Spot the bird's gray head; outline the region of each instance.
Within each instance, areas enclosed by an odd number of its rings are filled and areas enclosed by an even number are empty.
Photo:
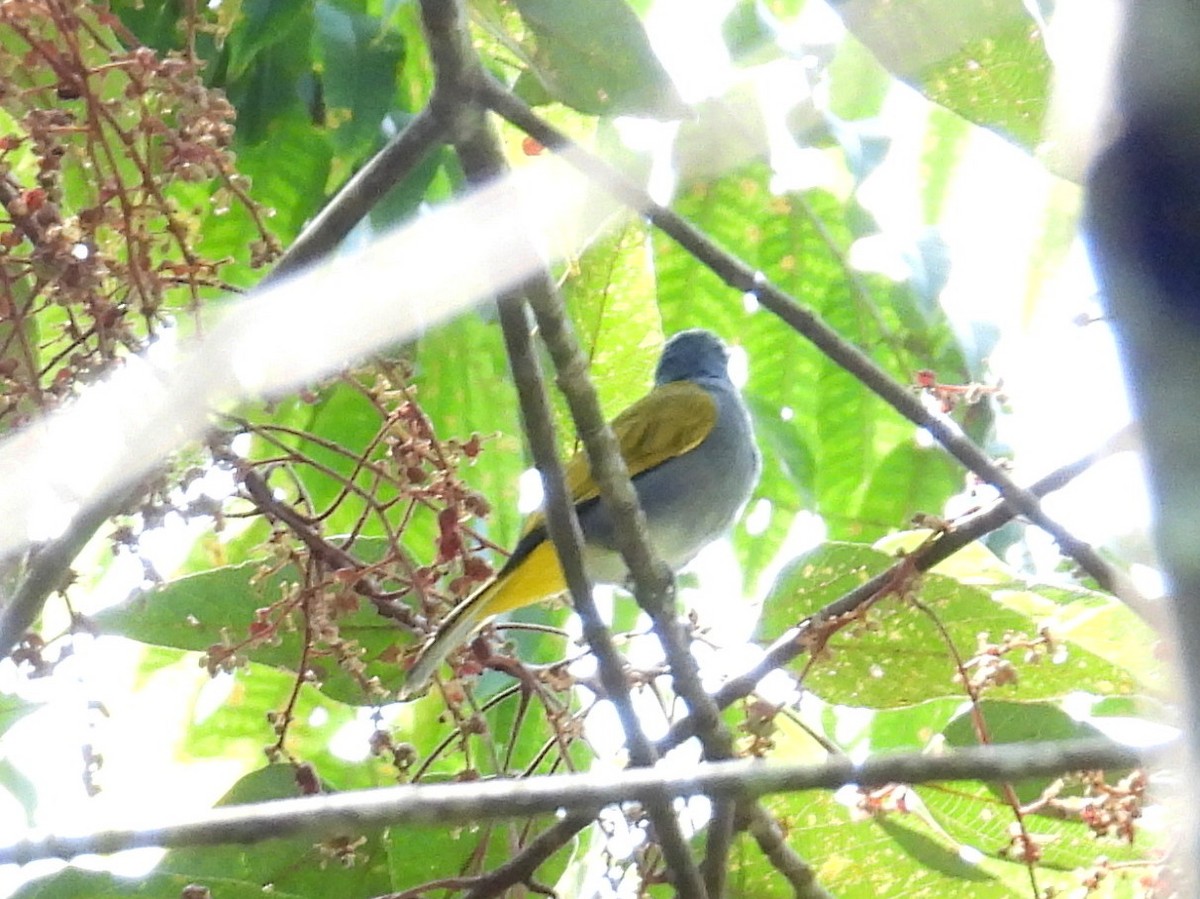
[[[692,329],[676,333],[667,341],[656,370],[655,381],[660,385],[676,381],[710,378],[727,379],[729,353],[724,343],[715,334],[703,329]]]

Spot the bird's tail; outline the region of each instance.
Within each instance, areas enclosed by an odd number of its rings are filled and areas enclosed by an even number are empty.
[[[400,701],[406,701],[423,692],[444,659],[455,649],[467,641],[476,629],[482,625],[488,616],[489,599],[499,584],[494,580],[459,603],[441,622],[435,635],[419,652],[399,695]]]

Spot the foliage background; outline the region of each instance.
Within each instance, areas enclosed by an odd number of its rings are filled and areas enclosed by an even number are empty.
[[[519,526],[515,487],[527,464],[499,327],[483,309],[297,396],[242,408],[162,478],[117,532],[117,554],[97,545],[76,564],[77,580],[43,617],[44,645],[26,646],[4,719],[4,787],[22,820],[55,827],[66,813],[99,822],[120,806],[235,801],[406,781],[588,769],[618,750],[601,739],[608,713],[590,692],[553,682],[527,707],[497,672],[399,708],[391,703],[419,622],[485,577],[479,550],[512,546]],[[734,3],[706,11],[730,66],[710,86],[673,81],[659,57],[704,57],[715,46],[663,31],[670,3],[483,1],[470,5],[473,44],[487,68],[554,123],[646,180],[679,213],[814,311],[904,384],[931,370],[942,385],[997,384],[996,340],[1037,320],[1071,260],[1078,188],[1041,167],[1052,68],[1042,26],[1020,2],[839,4],[844,32],[816,2]],[[19,11],[0,20],[6,69],[21,89],[5,94],[5,129],[27,139],[3,150],[12,191],[46,190],[70,238],[112,200],[93,161],[130,133],[146,146],[145,167],[162,185],[145,243],[134,239],[137,215],[98,213],[92,293],[74,297],[61,267],[47,276],[9,196],[5,319],[8,428],[64,399],[166,329],[189,333],[226,292],[251,288],[274,255],[429,98],[435,86],[415,3],[244,0],[201,12],[178,3],[114,3],[73,54],[89,71],[121,51],[132,57],[84,103],[128,114],[78,139],[64,132],[61,177],[46,175],[31,109],[79,109],[44,47],[17,28]],[[767,465],[743,523],[683,593],[715,633],[732,591],[763,611],[756,632],[769,641],[889,563],[914,514],[969,508],[992,498],[863,385],[648,224],[629,218],[557,273],[606,410],[616,412],[644,390],[664,334],[702,324],[745,351],[749,400]],[[1122,605],[1055,559],[1018,523],[903,596],[887,599],[789,672],[806,688],[801,700],[784,678],[726,712],[744,753],[786,759],[1079,735],[1168,721],[1154,635]],[[1037,865],[1013,856],[1013,811],[1046,795],[1047,783],[1020,786],[1019,801],[986,784],[938,785],[855,799],[809,794],[773,798],[767,806],[834,895],[1027,895],[1048,887],[1113,895],[1158,895],[1151,836],[1097,842],[1083,812],[1097,793],[1075,780],[1017,830],[1048,839]],[[495,866],[545,823],[378,833],[359,843],[171,851],[140,884],[145,895],[176,895],[190,882],[222,895],[258,894],[266,882],[285,895],[380,895]],[[983,146],[1021,179],[1012,188],[1026,229],[1017,273],[964,275],[949,234]],[[618,894],[661,893],[661,862],[639,824],[608,822],[633,849],[586,831],[537,873],[567,896],[598,880]],[[377,203],[351,243],[401,222],[464,187],[454,153],[437,149]],[[214,100],[173,94],[134,50],[139,42],[161,59],[193,51],[198,81],[229,98],[236,130],[189,131],[186,102],[215,115]],[[353,595],[339,565],[266,518],[281,509],[250,489],[256,478],[303,511],[317,536],[383,573],[376,593]],[[1012,454],[1010,422],[1038,401],[1013,389],[952,410],[966,433],[995,455]],[[1066,420],[1013,459],[1022,481],[1100,442],[1094,421],[1082,436]],[[504,633],[527,663],[561,659],[563,609],[527,609],[515,617],[543,628]],[[793,894],[747,837],[730,859],[730,895]],[[20,886],[19,895],[121,894],[132,887],[112,874],[69,869]],[[698,650],[710,672],[737,673],[747,654],[707,633]],[[152,549],[165,520],[178,548],[181,516],[197,536],[178,563]],[[1012,219],[972,209],[978,243],[999,248]],[[161,121],[213,153],[196,161],[176,151],[146,121]],[[904,225],[873,195],[884,172],[910,204]],[[131,564],[144,589],[126,603],[99,609]],[[538,149],[499,125],[512,166],[536,162]],[[647,717],[672,713],[668,682],[642,693]],[[134,197],[146,178],[119,161],[111,169]],[[628,600],[616,606],[614,629],[641,628]],[[654,653],[635,637],[630,652],[638,667],[653,668]],[[157,289],[129,297],[109,284],[137,284],[154,275]],[[1061,409],[1074,400],[1063,383],[1041,383]],[[961,299],[994,276],[1000,288],[966,306]],[[567,414],[558,405],[564,451],[575,447]],[[679,122],[677,127],[637,127],[628,116]],[[120,316],[114,340],[102,340],[105,317]],[[139,94],[135,64],[144,64],[150,90]],[[27,680],[54,670],[55,690]],[[381,593],[403,604],[381,617]],[[1068,358],[1072,335],[1051,347]]]

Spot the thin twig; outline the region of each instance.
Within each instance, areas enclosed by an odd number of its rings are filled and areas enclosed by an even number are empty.
[[[592,822],[600,807],[593,807],[582,811],[576,811],[556,822],[523,847],[520,853],[486,874],[479,876],[469,891],[465,894],[464,899],[486,899],[500,894],[503,889],[514,884],[529,882],[536,870],[566,843]]]
[[[942,620],[933,609],[913,595],[907,600],[931,621],[951,656],[957,670],[958,678],[967,694],[971,707],[971,718],[979,745],[991,745],[993,741],[982,707],[982,689],[972,683],[971,674],[963,657]],[[1039,887],[1037,876],[1037,846],[1028,828],[1024,811],[1012,783],[1004,780],[1000,785],[1001,792],[1006,803],[1013,812],[1017,833],[1013,837],[1014,843],[1019,841],[1019,852],[1016,860],[1024,863],[1030,880],[1031,894],[1035,899],[1043,895]]]

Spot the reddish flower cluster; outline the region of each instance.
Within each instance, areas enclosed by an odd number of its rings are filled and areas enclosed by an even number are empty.
[[[0,3],[0,24],[16,45],[0,57],[0,108],[16,129],[0,138],[0,400],[0,427],[13,428],[74,394],[79,384],[96,378],[129,353],[142,349],[181,312],[194,315],[207,297],[228,291],[220,273],[230,258],[207,258],[195,248],[199,222],[235,204],[246,210],[260,234],[245,250],[247,264],[262,264],[279,252],[275,238],[263,226],[266,216],[249,198],[246,181],[236,173],[230,151],[235,110],[222,95],[202,84],[199,60],[181,54],[162,56],[140,45],[101,4],[40,0]],[[208,199],[196,204],[197,181],[210,184]]]

